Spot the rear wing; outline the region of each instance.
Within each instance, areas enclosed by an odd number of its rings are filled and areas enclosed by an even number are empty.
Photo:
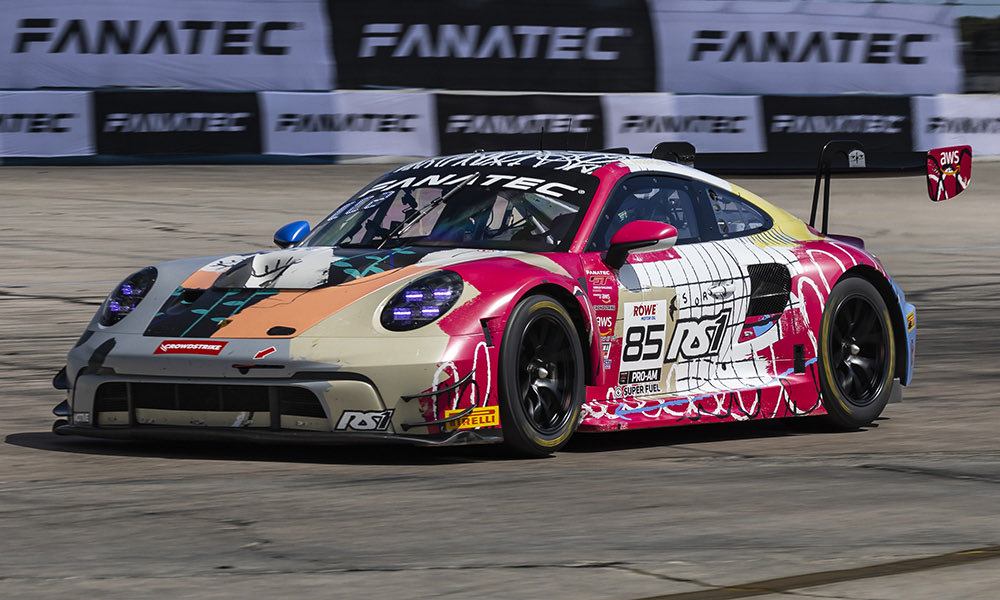
[[[929,198],[933,201],[941,201],[954,197],[967,188],[971,181],[972,152],[971,145],[931,149],[926,155],[926,174]],[[833,159],[840,154],[847,158],[848,170],[867,168],[867,160],[863,145],[859,142],[851,140],[834,140],[827,143],[822,149],[816,175],[809,225],[815,228],[821,182],[823,190],[822,234],[828,234],[830,182]]]
[[[821,233],[828,234],[830,182],[832,172],[866,175],[907,172],[926,172],[929,198],[936,202],[954,197],[968,187],[971,181],[972,161],[972,149],[969,145],[931,149],[923,156],[919,153],[904,153],[907,157],[900,163],[899,153],[894,153],[886,165],[869,165],[863,144],[854,140],[831,140],[823,147],[816,170],[814,190],[809,225],[815,228],[818,209],[821,185],[823,189],[823,199]],[[690,142],[662,142],[656,145],[650,154],[635,154],[674,162],[695,167],[695,148]],[[776,168],[773,163],[762,169],[755,164],[732,168],[732,155],[725,155],[726,166],[717,169],[707,165],[697,167],[705,171],[758,174],[762,171],[772,173],[797,173],[802,171],[797,167],[786,169]],[[627,147],[605,148],[605,152],[631,154]],[[846,168],[840,163],[834,166],[834,158],[844,157],[847,162]],[[740,161],[754,161],[743,154]],[[879,153],[879,157],[885,160],[887,153]]]

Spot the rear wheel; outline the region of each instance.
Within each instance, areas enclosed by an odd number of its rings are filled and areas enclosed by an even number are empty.
[[[892,322],[884,300],[871,283],[858,277],[853,277],[837,282],[830,295],[823,313],[820,335],[819,371],[824,407],[828,413],[827,420],[838,426],[853,429],[870,424],[881,414],[891,395],[896,364]]]
[[[583,355],[580,340],[569,314],[559,302],[547,295],[533,295],[520,302],[513,311],[507,324],[500,351],[500,408],[504,442],[508,449],[519,455],[541,456],[554,452],[566,444],[578,423],[584,394]]]

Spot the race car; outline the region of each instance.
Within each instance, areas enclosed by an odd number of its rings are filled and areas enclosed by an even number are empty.
[[[481,152],[431,158],[393,169],[360,190],[314,227],[300,220],[275,233],[276,250],[171,261],[144,268],[122,280],[100,307],[53,382],[69,396],[56,409],[55,433],[130,439],[217,439],[322,443],[393,442],[430,445],[503,443],[516,455],[545,455],[563,447],[575,431],[601,431],[820,415],[847,429],[869,425],[913,374],[916,318],[912,304],[859,239],[820,231],[735,184],[660,156],[677,157],[667,149],[651,157],[612,152],[538,151]],[[968,185],[971,152],[933,154],[931,196],[950,197]],[[854,165],[865,156],[850,144],[840,148]]]

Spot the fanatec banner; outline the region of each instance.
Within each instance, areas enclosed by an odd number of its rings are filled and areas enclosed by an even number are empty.
[[[911,152],[912,148],[912,117],[909,97],[864,96],[789,97],[781,96],[763,96],[763,108],[767,152],[790,152],[811,154],[817,156],[827,142],[833,140],[857,140],[863,144],[866,152],[875,153]]]
[[[275,89],[331,89],[332,68],[323,0],[105,0],[89,2],[67,2],[63,0],[4,0],[0,26],[0,88],[72,87],[93,88],[114,86],[252,90]]]
[[[654,91],[654,44],[645,0],[466,0],[358,2],[327,1],[340,88],[392,87],[433,88],[460,90],[497,90],[553,92]]]
[[[490,95],[458,94],[436,94],[438,135],[441,154],[448,154],[484,150],[535,149],[597,149],[605,147],[603,122],[600,95],[586,95],[494,94]]]
[[[962,72],[952,6],[867,2],[746,2],[649,0],[657,51],[657,90],[665,92],[721,94],[831,94],[865,92],[897,94],[924,94],[957,93],[960,89]]]
[[[242,93],[210,92],[99,91],[94,93],[94,124],[99,155],[143,156],[261,154],[259,113],[256,93],[250,92]]]
[[[609,94],[601,97],[604,110],[605,140],[608,147],[628,147],[632,152],[649,153],[656,144],[665,141],[684,141],[692,143],[698,152],[723,153],[750,152],[763,152],[765,148],[760,98],[756,96],[678,96],[667,94]]]
[[[17,157],[50,157],[91,155],[95,153],[91,123],[91,93],[79,91],[53,91],[33,92],[0,92],[0,156]]]
[[[261,92],[260,97],[263,125],[263,153],[268,154],[295,155],[332,155],[339,154],[429,156],[435,154],[437,146],[432,93],[355,92],[309,93]]]
[[[1000,96],[964,96],[944,95],[933,97],[921,97],[913,98],[914,119],[914,140],[915,150],[922,151],[937,147],[961,145],[972,145],[975,156],[1000,155]]]

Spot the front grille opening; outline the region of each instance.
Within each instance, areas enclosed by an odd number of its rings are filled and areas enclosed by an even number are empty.
[[[104,383],[98,388],[94,406],[94,412],[128,412],[127,384],[123,382]]]
[[[188,412],[230,412],[271,413],[272,402],[279,415],[326,419],[326,414],[321,403],[314,393],[305,388],[285,386],[203,384],[147,383],[110,382],[99,385],[95,396],[94,413],[129,412],[129,387],[131,391],[132,409],[146,409]]]

